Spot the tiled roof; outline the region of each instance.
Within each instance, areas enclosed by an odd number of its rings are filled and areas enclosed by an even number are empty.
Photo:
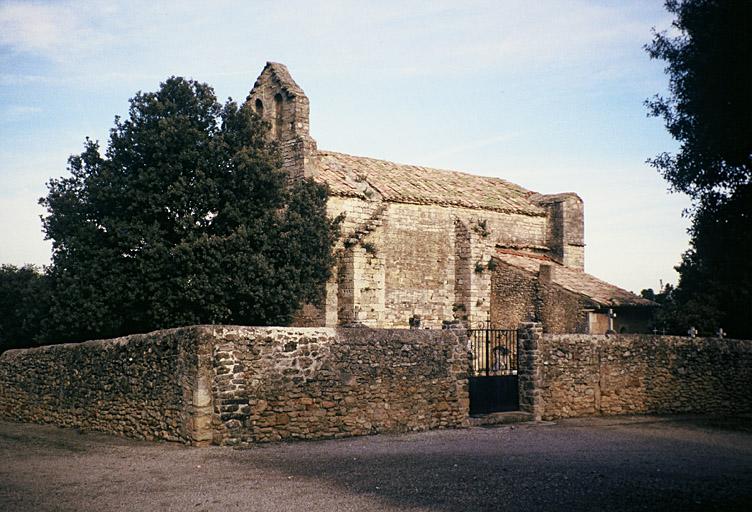
[[[655,302],[645,299],[619,287],[608,283],[582,271],[563,266],[545,257],[519,253],[507,250],[497,250],[495,257],[503,262],[531,273],[537,274],[541,263],[552,265],[552,281],[570,291],[585,296],[603,307],[634,306],[658,306]]]
[[[320,150],[318,154],[318,167],[317,180],[328,184],[333,195],[352,197],[370,198],[371,194],[378,194],[383,201],[417,204],[433,204],[538,216],[544,216],[546,211],[528,198],[535,193],[502,179],[480,176],[454,171],[440,170],[419,166],[398,164],[392,162]]]

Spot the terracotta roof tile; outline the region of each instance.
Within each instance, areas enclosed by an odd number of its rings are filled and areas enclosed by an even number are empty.
[[[582,271],[570,268],[551,261],[543,261],[540,256],[513,252],[506,250],[498,250],[495,257],[503,262],[531,273],[537,274],[541,263],[547,263],[553,266],[552,278],[553,282],[572,292],[582,295],[605,307],[632,306],[658,306],[655,302],[645,299],[619,287],[608,283]]]
[[[546,211],[528,198],[535,193],[502,179],[411,165],[405,165],[371,158],[359,157],[321,150],[318,154],[318,171],[316,179],[329,185],[332,194],[341,196],[365,198],[375,191],[384,201],[418,204],[433,204],[538,216],[544,216]]]

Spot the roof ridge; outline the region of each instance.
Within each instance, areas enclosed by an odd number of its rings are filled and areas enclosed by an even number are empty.
[[[347,178],[353,177],[360,182],[365,182],[382,196],[384,201],[411,204],[430,204],[535,216],[546,216],[545,209],[530,199],[533,192],[501,178],[473,174],[461,171],[446,170],[410,164],[402,164],[377,158],[356,156],[329,150],[318,150],[316,160],[319,171],[315,176],[316,180],[328,183],[333,194],[349,197],[362,197],[362,191]]]
[[[517,251],[513,249],[501,248],[496,247],[496,252],[499,253],[506,254],[540,260],[549,262],[561,267],[563,267],[562,263],[557,262],[546,255],[532,253],[521,251]]]
[[[318,154],[323,154],[338,155],[346,157],[387,163],[402,167],[408,167],[431,171],[436,171],[461,175],[501,182],[505,184],[513,187],[532,195],[538,193],[515,183],[500,177],[475,174],[468,171],[426,166],[424,165],[409,164],[397,162],[380,158],[365,156],[354,155],[337,151],[329,150],[318,150]]]

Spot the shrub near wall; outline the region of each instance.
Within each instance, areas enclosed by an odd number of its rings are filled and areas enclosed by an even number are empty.
[[[531,383],[521,382],[522,402],[544,419],[601,414],[606,415],[652,413],[733,413],[752,411],[752,341],[722,339],[640,335],[595,336],[591,335],[542,335],[539,328],[526,330],[524,337],[531,348],[522,360],[526,367],[521,372],[521,379]]]
[[[289,439],[313,439],[462,426],[466,425],[469,405],[467,385],[468,359],[467,342],[463,331],[303,328],[215,328],[214,369],[214,444],[242,444]]]
[[[200,328],[181,328],[108,340],[91,341],[79,344],[51,345],[32,349],[7,351],[0,356],[0,418],[18,421],[45,423],[114,433],[142,439],[163,439],[195,444],[206,442],[211,438],[208,428],[211,414],[211,396],[201,391],[199,369],[207,373],[209,346]]]

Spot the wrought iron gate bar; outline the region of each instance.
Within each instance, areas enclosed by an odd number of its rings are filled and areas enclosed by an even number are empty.
[[[472,373],[468,379],[470,402],[470,414],[482,414],[519,409],[518,361],[517,352],[517,331],[513,329],[499,329],[491,328],[490,322],[484,322],[479,328],[469,329],[468,334],[471,342],[472,360]]]
[[[517,375],[517,331],[513,329],[499,329],[483,328],[481,329],[469,329],[468,333],[471,341],[472,361],[472,371],[474,376],[490,376]]]

